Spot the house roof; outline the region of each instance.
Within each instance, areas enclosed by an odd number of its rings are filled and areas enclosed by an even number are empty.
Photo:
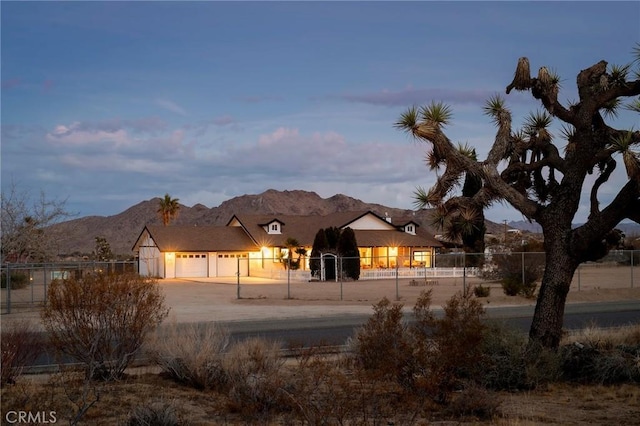
[[[236,227],[218,226],[170,226],[150,225],[145,228],[160,250],[164,252],[211,251],[253,251],[258,248],[248,235],[240,228]]]
[[[285,246],[287,238],[295,238],[302,246],[311,246],[319,229],[332,227],[345,228],[363,217],[368,216],[379,222],[380,229],[365,230],[359,229],[354,229],[358,245],[362,247],[395,246],[438,247],[443,245],[424,230],[416,225],[416,236],[405,232],[373,212],[365,211],[363,212],[342,212],[321,216],[248,215],[236,215],[228,222],[228,226],[237,221],[244,228],[254,242],[259,246]],[[264,230],[263,226],[275,220],[279,221],[282,226],[282,234],[269,234]],[[418,224],[413,221],[405,220],[401,226],[411,223]]]
[[[344,228],[351,225],[359,247],[407,246],[414,247],[441,247],[442,243],[437,240],[414,221],[406,218],[397,225],[372,212],[343,212],[320,216],[258,215],[234,215],[225,226],[171,226],[149,225],[145,227],[133,248],[134,251],[138,250],[146,231],[150,235],[160,250],[164,252],[213,251],[254,251],[262,247],[285,247],[287,239],[295,238],[301,246],[312,246],[318,230],[331,227]],[[265,226],[275,221],[281,224],[281,234],[267,233]],[[416,224],[415,234],[404,232],[403,227],[410,223]],[[369,225],[373,229],[366,229]]]

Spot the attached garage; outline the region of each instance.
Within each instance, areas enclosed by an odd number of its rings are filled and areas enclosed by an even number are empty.
[[[248,276],[248,253],[233,253],[223,252],[221,253],[217,253],[217,259],[216,263],[217,269],[217,276],[223,277],[234,276],[240,271],[240,276]]]
[[[140,271],[165,278],[235,277],[238,271],[238,264],[241,276],[249,276],[249,253],[259,251],[255,243],[241,227],[182,226],[159,226],[149,225],[144,228],[134,246],[134,250],[138,253]],[[150,259],[160,263],[154,270],[149,267]]]
[[[208,277],[208,257],[207,253],[176,253],[175,271],[175,275],[177,278],[196,277]]]

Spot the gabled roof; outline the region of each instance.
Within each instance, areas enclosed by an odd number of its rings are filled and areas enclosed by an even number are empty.
[[[367,216],[379,221],[380,225],[379,229],[366,230],[362,229],[354,229],[358,245],[362,247],[393,246],[436,247],[443,246],[435,238],[417,226],[416,235],[412,235],[405,232],[399,227],[390,223],[379,215],[369,211],[363,212],[342,212],[321,216],[256,215],[234,215],[227,225],[238,223],[250,236],[253,241],[259,246],[285,246],[287,238],[295,238],[302,246],[312,246],[317,230],[331,227],[344,228]],[[263,224],[272,222],[277,219],[282,225],[281,234],[269,234],[264,231]],[[410,223],[415,221],[408,221],[403,224]]]
[[[242,229],[237,227],[217,226],[175,226],[147,225],[145,229],[162,252],[214,251],[254,251],[258,249],[256,245]],[[138,240],[144,235],[144,229]]]

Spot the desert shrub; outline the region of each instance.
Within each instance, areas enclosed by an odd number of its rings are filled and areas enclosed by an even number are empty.
[[[565,380],[583,383],[593,383],[609,385],[623,383],[635,383],[640,382],[640,346],[630,346],[622,345],[609,349],[601,349],[597,347],[576,342],[572,344],[563,346],[560,350],[562,361],[562,373]]]
[[[628,346],[635,346],[640,345],[640,324],[633,324],[612,328],[604,328],[600,327],[595,324],[592,324],[567,334],[562,341],[563,344],[569,344],[577,342],[581,344],[601,349],[611,349],[617,346],[623,345]]]
[[[41,336],[30,321],[26,320],[19,320],[14,322],[5,322],[0,338],[1,350],[0,384],[11,384],[15,383],[16,378],[20,376],[24,367],[34,361],[40,353],[42,344],[42,340]]]
[[[85,365],[85,372],[93,378],[107,380],[120,378],[141,347],[145,338],[169,313],[164,304],[164,298],[155,280],[135,274],[88,274],[81,278],[71,277],[67,279],[53,281],[49,288],[46,305],[42,313],[42,320],[53,347],[59,354],[69,356]]]
[[[485,388],[493,390],[526,390],[533,389],[544,383],[555,381],[560,376],[560,365],[559,358],[555,352],[541,347],[530,341],[526,334],[497,322],[490,322],[485,330],[481,345],[481,357],[479,362],[474,365],[472,379]]]
[[[490,296],[491,288],[490,286],[484,286],[480,284],[478,285],[473,287],[473,291],[475,296],[478,297],[488,297]]]
[[[402,304],[392,304],[385,298],[374,306],[374,314],[357,333],[354,343],[354,350],[356,363],[377,379],[394,379],[405,390],[412,394],[422,397],[426,396],[440,403],[446,403],[452,392],[458,389],[460,381],[471,376],[471,368],[479,359],[484,327],[482,317],[484,311],[481,303],[468,292],[454,295],[444,307],[444,317],[436,318],[431,309],[431,291],[426,291],[420,295],[413,310],[414,320],[407,326],[403,321]]]
[[[365,325],[356,332],[353,347],[355,360],[359,366],[377,378],[396,379],[402,380],[407,368],[412,364],[413,350],[406,326],[403,322],[403,305],[398,303],[392,304],[387,298],[383,299],[373,306],[374,312]]]
[[[616,328],[602,328],[592,324],[584,328],[571,333],[565,337],[559,352],[562,359],[562,371],[564,379],[584,383],[596,383],[603,384],[630,383],[640,382],[640,329],[640,323]]]
[[[176,381],[198,389],[218,389],[224,387],[227,381],[227,376],[223,366],[223,359],[229,343],[229,331],[214,323],[198,324],[180,324],[173,323],[168,326],[158,330],[146,345],[146,352],[149,357],[150,361],[160,366],[164,374]]]
[[[283,369],[284,360],[281,355],[280,346],[277,342],[273,342],[258,338],[253,338],[236,343],[231,346],[225,359],[224,367],[228,375],[228,388],[227,395],[230,410],[239,413],[248,421],[265,421],[276,411],[289,407],[289,401],[282,390],[287,390],[288,386]]]
[[[481,346],[481,358],[475,365],[473,376],[479,384],[489,389],[498,390],[509,390],[528,389],[525,370],[524,349],[527,343],[527,336],[523,333],[507,327],[503,324],[492,322],[487,327]]]
[[[155,401],[138,406],[130,413],[126,423],[127,426],[180,426],[187,425],[190,423],[180,416],[177,409],[174,404],[160,401]]]
[[[480,349],[484,334],[485,326],[482,320],[484,310],[481,303],[472,296],[470,292],[458,293],[451,298],[444,307],[444,317],[427,320],[425,326],[430,322],[434,325],[431,337],[437,349],[429,358],[429,366],[433,387],[430,391],[432,398],[439,402],[447,402],[452,392],[458,389],[461,379],[466,379],[470,377],[472,367],[480,357],[481,353]],[[417,317],[424,316],[428,318],[429,314],[421,314],[417,311],[424,309],[419,302],[414,309]]]
[[[493,255],[493,259],[496,265],[495,273],[502,285],[504,293],[509,296],[521,295],[528,298],[534,297],[537,287],[537,283],[542,277],[544,270],[544,255],[540,253],[524,253],[523,257],[521,253],[514,253],[512,254],[499,254]]]
[[[30,281],[27,273],[13,271],[9,273],[10,285],[13,290],[21,289],[27,287]],[[3,271],[0,276],[0,288],[7,289],[7,272]]]
[[[496,416],[499,412],[499,408],[501,404],[500,398],[493,392],[477,385],[469,384],[459,393],[451,401],[445,409],[445,414],[457,417],[472,417],[478,420],[483,421],[489,420]]]
[[[290,382],[291,390],[283,391],[285,398],[289,400],[292,408],[291,417],[306,424],[345,424],[357,413],[362,411],[358,404],[364,399],[360,396],[361,390],[357,386],[359,382],[354,379],[354,371],[350,368],[350,359],[343,354],[326,354],[316,348],[311,348],[300,352],[296,358],[297,362],[293,369]]]

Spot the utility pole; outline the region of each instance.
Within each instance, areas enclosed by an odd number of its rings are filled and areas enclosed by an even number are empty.
[[[503,238],[504,245],[506,245],[507,237],[507,220],[503,220],[504,226],[504,240]]]

